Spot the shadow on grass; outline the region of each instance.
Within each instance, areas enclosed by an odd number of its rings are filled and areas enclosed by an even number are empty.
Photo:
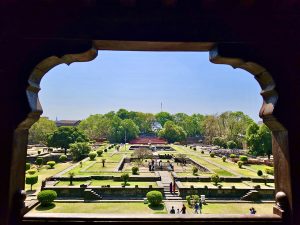
[[[163,210],[164,209],[164,205],[162,204],[156,206],[148,205],[149,208],[155,211],[156,210]]]
[[[55,203],[51,203],[50,205],[46,206],[38,205],[40,206],[36,207],[36,210],[39,211],[46,211],[52,209],[56,206]]]

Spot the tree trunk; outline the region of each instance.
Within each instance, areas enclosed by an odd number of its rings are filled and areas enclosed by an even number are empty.
[[[64,148],[64,154],[67,155],[67,148]]]

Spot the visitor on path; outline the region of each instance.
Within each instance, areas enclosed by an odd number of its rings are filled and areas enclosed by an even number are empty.
[[[170,211],[170,214],[175,214],[175,210],[173,205]]]
[[[181,211],[180,211],[182,214],[186,214],[186,206],[183,204]]]
[[[256,214],[256,210],[252,207],[248,210],[250,210],[250,214]]]
[[[202,201],[200,199],[199,204],[199,211],[201,215],[202,213]]]
[[[177,193],[176,192],[176,185],[174,181],[173,186],[173,194]]]
[[[195,211],[196,214],[200,213],[198,212],[199,210],[199,204],[200,203],[196,202],[194,207]]]
[[[172,182],[170,182],[170,193],[172,194],[173,191]]]
[[[149,171],[151,171],[151,163],[150,162],[148,163]]]
[[[177,212],[177,214],[180,214],[180,209],[178,207]]]

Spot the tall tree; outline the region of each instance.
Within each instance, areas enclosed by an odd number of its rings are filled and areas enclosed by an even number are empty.
[[[161,113],[157,113],[155,116],[155,117],[157,121],[158,122],[160,123],[163,128],[164,126],[164,124],[168,121],[172,121],[173,119],[172,115],[170,113],[166,112],[159,112]]]
[[[57,128],[55,122],[45,117],[41,117],[36,123],[32,125],[33,126],[29,129],[29,133],[28,142],[31,144],[47,144],[48,136],[58,129]]]
[[[73,127],[61,126],[63,127],[59,127],[53,134],[49,136],[48,142],[48,146],[51,147],[57,147],[62,148],[65,150],[65,154],[66,154],[68,147],[69,149],[70,144],[77,142],[84,142],[88,141],[88,139],[84,133],[76,128],[77,127]]]
[[[164,125],[163,129],[159,131],[159,136],[164,138],[168,140],[169,143],[178,142],[184,141],[186,139],[187,135],[185,131],[184,131],[182,127],[178,126],[172,121],[167,121]]]

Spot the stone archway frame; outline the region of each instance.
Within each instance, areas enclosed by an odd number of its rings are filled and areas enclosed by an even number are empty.
[[[230,65],[234,68],[239,68],[247,71],[255,77],[262,89],[261,94],[263,98],[263,104],[259,113],[264,122],[273,132],[273,141],[272,139],[275,170],[275,179],[276,193],[282,192],[288,196],[283,198],[281,193],[281,201],[289,201],[287,205],[277,203],[283,208],[288,211],[292,210],[291,199],[291,180],[289,162],[290,162],[288,148],[288,135],[287,131],[281,123],[274,117],[273,113],[278,98],[278,94],[275,88],[276,86],[271,74],[262,66],[254,62],[248,61],[246,59],[225,57],[219,54],[218,45],[212,42],[159,42],[137,41],[122,41],[100,40],[94,40],[90,49],[85,52],[76,54],[68,54],[61,57],[53,56],[47,58],[42,61],[33,69],[28,81],[27,95],[31,111],[27,117],[18,127],[15,139],[19,138],[23,139],[22,149],[26,150],[27,142],[28,130],[39,118],[42,113],[42,108],[38,96],[40,89],[40,82],[43,76],[51,69],[60,64],[65,64],[69,65],[74,62],[86,62],[91,61],[97,57],[98,51],[105,50],[149,51],[209,51],[209,59],[212,63],[219,64],[225,64]],[[27,137],[24,139],[24,130]]]

